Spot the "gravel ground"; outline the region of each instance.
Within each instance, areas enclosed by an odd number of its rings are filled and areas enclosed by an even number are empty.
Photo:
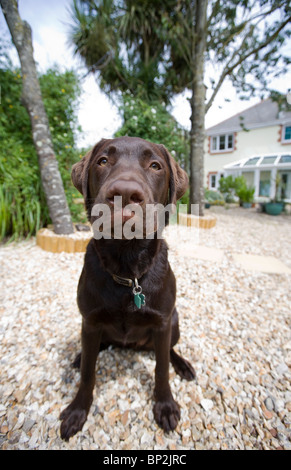
[[[104,350],[99,355],[93,404],[83,430],[66,443],[61,440],[59,433],[59,413],[74,397],[79,379],[79,372],[71,368],[71,363],[80,348],[80,329],[81,319],[76,304],[76,288],[83,261],[83,254],[54,254],[43,251],[35,245],[35,239],[0,247],[2,286],[0,296],[1,377],[0,390],[0,446],[3,450],[14,449],[97,449],[110,450],[147,449],[151,450],[224,449],[291,449],[291,390],[290,377],[291,355],[290,318],[291,293],[290,288],[291,275],[242,271],[231,256],[238,253],[274,256],[291,269],[290,231],[291,216],[271,217],[251,210],[218,208],[217,212],[217,227],[199,232],[201,245],[224,250],[224,256],[221,262],[199,260],[192,256],[197,248],[182,257],[178,252],[188,234],[185,229],[180,237],[169,235],[170,260],[177,279],[178,291],[177,304],[180,314],[181,339],[175,348],[193,363],[197,373],[197,382],[183,382],[170,366],[170,377],[173,394],[181,406],[181,420],[176,430],[166,435],[153,421],[154,354],[115,349]]]

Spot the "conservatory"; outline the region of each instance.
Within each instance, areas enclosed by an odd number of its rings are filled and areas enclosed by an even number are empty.
[[[277,190],[277,196],[278,198],[287,202],[291,202],[291,154],[283,153],[278,154],[254,156],[224,166],[224,177],[231,175],[234,177],[242,175],[245,177],[248,186],[251,186],[255,188],[255,198],[257,201],[262,200],[268,200],[274,198]]]

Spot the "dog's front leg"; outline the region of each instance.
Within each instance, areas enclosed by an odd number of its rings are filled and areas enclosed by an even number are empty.
[[[156,357],[155,382],[155,398],[156,402],[154,406],[154,416],[157,423],[164,431],[168,432],[175,429],[180,418],[180,410],[179,406],[174,400],[170,389],[169,380],[170,345],[171,335],[171,322],[169,321],[167,325],[161,329],[154,331],[154,341]]]
[[[82,321],[82,332],[81,336],[82,342],[81,369],[81,379],[79,389],[75,398],[72,402],[61,414],[60,419],[62,420],[61,429],[61,437],[65,440],[67,440],[81,430],[86,420],[93,398],[93,391],[95,383],[95,369],[96,361],[100,346],[102,333],[102,329],[99,327],[93,327],[87,324],[85,320]]]

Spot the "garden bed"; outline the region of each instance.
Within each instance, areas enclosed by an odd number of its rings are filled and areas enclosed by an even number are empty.
[[[70,253],[85,252],[88,244],[92,237],[92,232],[89,226],[89,230],[83,231],[78,231],[75,226],[75,230],[73,234],[65,235],[61,235],[55,234],[53,230],[49,228],[43,228],[39,230],[36,237],[36,244],[44,250],[55,253],[65,252]]]
[[[179,224],[191,227],[206,229],[210,229],[214,227],[215,227],[217,219],[213,214],[209,214],[202,216],[197,216],[190,214],[179,214]]]

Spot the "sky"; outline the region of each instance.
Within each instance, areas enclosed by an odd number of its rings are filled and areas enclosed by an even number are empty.
[[[83,130],[82,135],[77,144],[81,147],[89,147],[102,138],[110,138],[122,124],[115,104],[100,90],[95,78],[91,75],[86,76],[86,70],[79,59],[74,56],[72,49],[68,44],[68,32],[71,21],[69,11],[71,0],[19,0],[19,9],[21,18],[30,24],[33,34],[34,57],[39,71],[44,72],[56,63],[63,70],[72,68],[79,72],[81,77],[81,86],[82,92],[78,112],[79,123]],[[259,102],[259,98],[253,98],[247,101],[242,101],[238,99],[236,92],[232,86],[226,81],[206,116],[206,129]],[[187,99],[187,92],[176,98],[172,103],[173,107],[172,114],[183,127],[190,129],[190,106]],[[286,76],[278,80],[273,85],[275,89],[284,93],[291,87],[291,78]],[[0,8],[0,33],[2,37],[10,38],[10,34]],[[15,48],[12,52],[12,57],[17,65],[18,61]],[[226,102],[225,99],[231,100]]]

